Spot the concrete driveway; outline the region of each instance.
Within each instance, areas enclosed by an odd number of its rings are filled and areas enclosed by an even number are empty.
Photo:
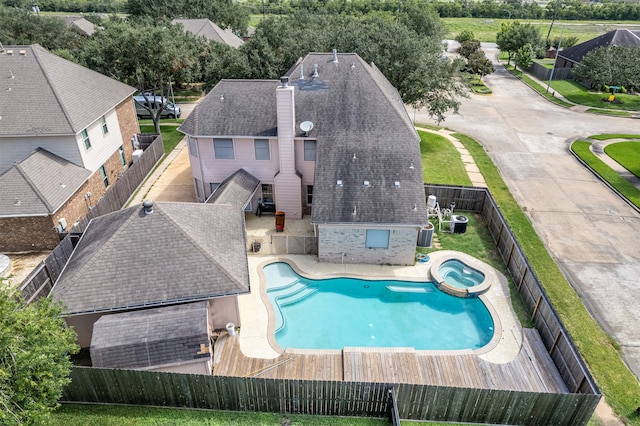
[[[498,71],[484,80],[494,93],[490,96],[473,95],[463,101],[458,114],[449,114],[442,125],[473,137],[483,145],[501,173],[504,180],[567,278],[598,322],[621,346],[625,360],[636,376],[640,377],[640,220],[640,214],[623,201],[579,163],[569,152],[569,144],[572,140],[602,133],[640,133],[640,120],[595,115],[566,109],[552,104],[515,78],[496,62],[497,52],[495,45],[482,45],[488,57],[492,58]],[[416,111],[416,122],[437,124],[423,111]]]

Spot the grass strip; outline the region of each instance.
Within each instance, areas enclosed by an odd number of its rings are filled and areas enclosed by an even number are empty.
[[[605,146],[604,150],[606,154],[635,176],[640,178],[640,147],[639,142],[617,142]]]
[[[453,146],[450,140],[443,136],[428,132],[418,131],[421,140],[420,145],[423,170],[423,178],[424,182],[436,182],[440,184],[458,185],[471,186],[471,181],[462,163],[460,154],[457,149]]]
[[[601,140],[618,139],[640,139],[640,134],[601,134],[597,135],[593,135],[589,136],[589,139]]]
[[[590,108],[586,110],[586,112],[591,113],[603,115],[613,116],[624,117],[629,117],[632,115],[628,112],[624,111],[608,110],[594,108]]]
[[[84,426],[88,425],[113,426],[172,426],[176,425],[187,426],[253,426],[268,425],[279,426],[284,424],[312,426],[378,426],[388,425],[388,421],[384,419],[345,417],[278,414],[273,413],[241,412],[201,410],[111,405],[64,404],[53,413],[48,424],[52,426]]]
[[[589,313],[577,294],[565,278],[528,219],[511,194],[495,166],[479,143],[466,135],[454,134],[463,144],[473,157],[505,219],[516,237],[542,285],[588,366],[597,383],[613,410],[629,424],[640,425],[640,417],[635,413],[640,403],[640,384],[633,374],[623,362],[617,345],[602,329]]]
[[[640,190],[618,173],[612,169],[596,156],[590,149],[591,143],[586,141],[574,141],[571,146],[571,150],[593,171],[635,206],[640,208]],[[640,396],[638,403],[640,406]]]

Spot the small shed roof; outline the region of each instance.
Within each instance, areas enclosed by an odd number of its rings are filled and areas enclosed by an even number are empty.
[[[207,301],[187,304],[129,312],[102,316],[94,325],[90,351],[93,366],[105,368],[149,368],[196,361],[210,357],[207,314]]]
[[[256,190],[260,182],[259,179],[243,169],[239,169],[222,183],[207,200],[207,203],[228,204],[236,205],[239,208],[244,208]]]

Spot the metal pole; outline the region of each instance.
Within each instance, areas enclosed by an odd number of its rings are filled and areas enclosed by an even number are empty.
[[[549,88],[552,80],[556,65],[559,51],[560,51],[563,36],[564,30],[564,23],[562,26],[562,30],[555,56],[554,61],[554,62],[550,75],[545,94],[548,94]]]

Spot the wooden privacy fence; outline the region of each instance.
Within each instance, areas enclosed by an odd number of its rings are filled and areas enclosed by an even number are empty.
[[[146,146],[145,150],[139,159],[131,165],[112,187],[87,214],[74,225],[73,231],[77,233],[83,232],[91,219],[121,209],[140,184],[164,154],[162,135],[139,135],[138,137],[141,141],[141,146]],[[37,266],[21,284],[19,288],[25,300],[31,302],[49,294],[50,290],[62,271],[72,253],[74,246],[73,242],[77,235],[68,234],[46,259]]]
[[[254,378],[197,375],[143,371],[105,369],[73,366],[71,384],[65,389],[62,401],[75,402],[164,406],[205,409],[322,415],[391,418],[395,408],[388,391],[394,389],[399,417],[403,419],[501,424],[556,425],[581,425],[587,423],[600,398],[594,394],[559,394],[445,387],[428,385]]]
[[[442,206],[452,202],[456,204],[456,211],[460,210],[478,213],[482,215],[497,247],[515,284],[518,291],[529,309],[546,349],[571,393],[594,394],[599,395],[600,391],[595,383],[574,344],[538,280],[516,239],[507,224],[488,190],[483,188],[442,186],[438,185],[425,185],[425,195],[435,195]]]
[[[87,214],[73,228],[74,232],[83,232],[91,219],[119,210],[123,207],[128,200],[148,174],[155,166],[164,154],[164,149],[162,135],[138,135],[140,146],[146,147],[143,153],[126,171]],[[153,138],[153,142],[149,144],[149,140]]]

